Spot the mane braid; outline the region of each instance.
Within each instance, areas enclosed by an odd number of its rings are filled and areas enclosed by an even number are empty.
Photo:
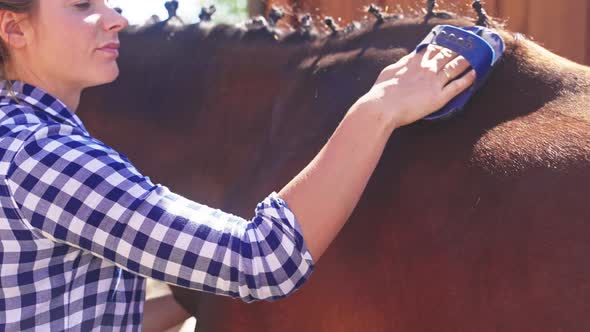
[[[481,0],[477,0],[473,2],[472,6],[475,10],[478,16],[478,19],[476,25],[484,26],[488,27],[488,20],[487,13],[483,7],[483,6],[480,1]]]

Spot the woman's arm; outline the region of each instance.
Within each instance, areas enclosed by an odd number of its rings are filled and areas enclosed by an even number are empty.
[[[134,274],[159,280],[175,285],[238,298],[248,302],[258,300],[275,300],[289,295],[301,286],[312,273],[313,263],[295,218],[284,202],[273,193],[257,205],[253,219],[247,220],[194,202],[172,192],[166,187],[153,183],[130,163],[128,159],[103,143],[89,136],[80,128],[66,124],[50,123],[36,128],[15,154],[5,178],[24,225],[34,231],[32,235],[37,239],[63,243],[111,262]]]
[[[452,80],[470,66],[465,59],[454,54],[450,51],[431,46],[424,52],[410,54],[383,71],[372,89],[355,104],[346,115],[333,135],[321,151],[307,167],[279,192],[279,196],[285,200],[299,221],[308,248],[316,263],[351,214],[380,158],[385,145],[394,129],[413,122],[441,108],[451,99],[473,83],[475,76],[473,72],[449,84],[449,77],[441,70],[445,67]]]
[[[325,146],[310,164],[286,186],[278,194],[287,202],[297,218],[302,229],[307,246],[315,263],[335,237],[355,207],[381,155],[385,145],[392,131],[384,117],[376,112],[370,112],[359,109],[352,109],[344,118],[338,128]]]
[[[192,316],[188,313],[177,303],[172,294],[167,294],[167,295],[149,299],[146,302],[144,306],[143,319],[142,323],[144,332],[161,332],[176,326],[180,324]]]

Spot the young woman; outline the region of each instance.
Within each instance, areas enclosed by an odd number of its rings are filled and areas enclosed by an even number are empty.
[[[117,78],[118,32],[127,26],[127,21],[110,7],[107,0],[0,0],[1,69],[4,80],[0,83],[0,260],[0,330],[140,330],[143,320],[145,278],[150,277],[172,284],[239,298],[245,301],[278,299],[289,295],[309,278],[314,264],[322,255],[350,215],[379,159],[389,137],[396,128],[413,122],[438,109],[473,82],[474,72],[448,84],[469,66],[466,60],[447,50],[431,47],[419,54],[413,53],[384,69],[371,89],[352,106],[327,144],[310,164],[278,193],[271,194],[257,206],[255,217],[249,221],[193,202],[177,195],[138,172],[125,157],[91,136],[75,113],[83,89],[113,81]]]

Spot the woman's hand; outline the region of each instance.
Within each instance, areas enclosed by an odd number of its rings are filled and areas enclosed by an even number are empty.
[[[412,123],[440,109],[454,97],[470,86],[474,81],[476,76],[473,70],[461,78],[449,83],[470,67],[468,61],[454,52],[438,46],[430,45],[418,53],[412,52],[401,59],[396,63],[389,66],[384,69],[369,92],[359,99],[353,108],[368,108],[372,111],[376,111],[385,115],[385,119],[389,120],[393,129]]]

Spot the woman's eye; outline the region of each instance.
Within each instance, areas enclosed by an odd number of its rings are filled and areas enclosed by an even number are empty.
[[[75,8],[76,7],[81,10],[85,10],[90,8],[91,4],[88,2],[82,2],[84,3],[79,3],[75,4]]]

